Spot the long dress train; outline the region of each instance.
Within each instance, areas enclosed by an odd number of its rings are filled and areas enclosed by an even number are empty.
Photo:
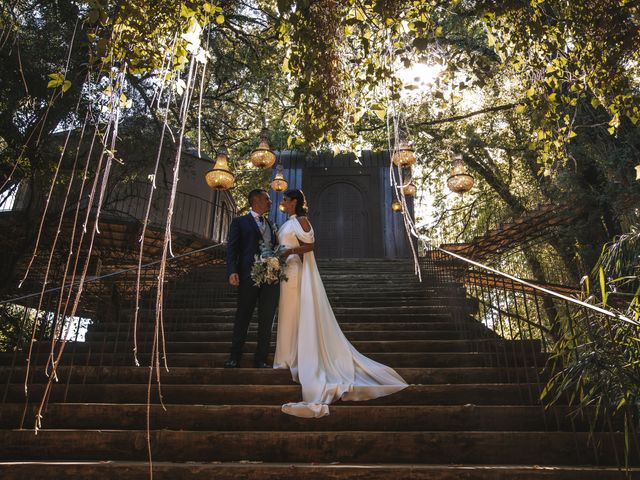
[[[391,368],[377,362],[359,353],[347,339],[341,330],[331,307],[318,271],[313,252],[304,253],[303,261],[296,255],[288,256],[286,269],[288,280],[281,283],[276,350],[273,368],[282,369],[289,368],[294,381],[301,383],[303,401],[282,405],[282,412],[296,416],[309,418],[329,415],[329,404],[339,399],[357,401],[372,399],[398,392],[408,386],[401,376]],[[296,247],[302,243],[314,243],[313,229],[306,233],[294,215],[283,224],[278,233],[279,243],[288,248]]]

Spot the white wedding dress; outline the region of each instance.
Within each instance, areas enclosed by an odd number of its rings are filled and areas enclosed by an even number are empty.
[[[312,251],[303,255],[304,261],[297,255],[290,255],[287,260],[286,273],[289,279],[281,284],[277,329],[277,341],[274,365],[275,369],[290,369],[294,381],[301,383],[303,402],[283,404],[282,411],[291,415],[308,418],[321,417],[329,414],[329,404],[340,399],[356,401],[372,399],[398,392],[409,385],[391,368],[370,359],[358,352],[345,337],[338,324],[329,302]],[[296,247],[302,243],[314,243],[313,229],[306,233],[293,214],[278,231],[279,244],[288,248]]]

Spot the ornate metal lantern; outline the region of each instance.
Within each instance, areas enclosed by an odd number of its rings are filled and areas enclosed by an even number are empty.
[[[453,169],[451,175],[447,180],[447,186],[452,191],[459,194],[463,194],[469,191],[474,186],[474,179],[468,172],[460,154],[455,156],[453,164]]]
[[[391,208],[394,212],[402,212],[403,209],[402,204],[398,199],[392,201]]]
[[[213,189],[220,190],[228,190],[234,186],[235,177],[229,168],[228,163],[229,157],[226,149],[223,145],[220,149],[216,157],[213,169],[206,173],[205,180],[208,186]]]
[[[276,160],[276,156],[270,148],[268,141],[268,136],[269,130],[264,126],[261,132],[261,137],[259,145],[250,155],[250,160],[254,166],[265,169],[270,168],[273,166]]]
[[[400,138],[395,150],[394,151],[392,156],[392,160],[395,165],[402,167],[408,167],[416,163],[416,157],[414,151],[410,146],[406,139]]]
[[[271,183],[271,187],[274,191],[279,192],[286,191],[288,184],[283,175],[283,169],[282,164],[278,164],[276,171],[276,175]]]

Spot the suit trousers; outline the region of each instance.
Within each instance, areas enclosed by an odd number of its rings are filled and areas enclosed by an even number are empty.
[[[257,347],[254,358],[254,362],[266,362],[269,352],[272,328],[277,306],[279,301],[280,288],[279,284],[255,286],[250,282],[242,282],[238,288],[237,308],[235,319],[230,358],[240,361],[247,335],[248,328],[257,303],[258,306],[258,328]]]

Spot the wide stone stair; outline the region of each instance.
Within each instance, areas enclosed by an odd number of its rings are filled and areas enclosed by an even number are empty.
[[[149,421],[154,478],[158,479],[525,479],[594,479],[625,478],[617,468],[625,435],[618,433],[589,433],[588,420],[568,416],[568,407],[561,405],[544,410],[538,399],[545,382],[544,366],[547,358],[537,341],[506,341],[471,318],[476,306],[459,284],[440,284],[430,277],[419,283],[409,262],[386,260],[323,260],[319,265],[331,303],[345,334],[362,353],[395,368],[412,386],[396,394],[367,402],[338,402],[330,407],[330,415],[320,419],[301,419],[282,414],[280,404],[301,399],[300,389],[286,371],[250,368],[257,330],[252,323],[242,369],[221,369],[228,355],[235,308],[235,295],[227,288],[222,267],[205,267],[166,287],[164,314],[168,371],[161,371],[162,405],[155,378],[149,387],[149,367],[134,367],[131,307],[122,308],[117,317],[92,324],[84,341],[67,344],[57,383],[53,385],[38,435],[32,428],[38,403],[44,392],[47,379],[42,366],[49,355],[50,343],[36,344],[26,410],[24,396],[26,353],[0,353],[0,378],[3,400],[0,404],[0,479],[115,478],[149,478],[147,427]],[[139,361],[148,366],[154,332],[153,309],[144,308],[138,326]]]

